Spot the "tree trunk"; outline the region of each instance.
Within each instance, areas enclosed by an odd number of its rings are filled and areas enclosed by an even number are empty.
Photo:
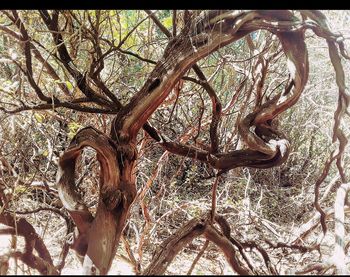
[[[135,149],[131,144],[127,145],[117,145],[105,135],[92,127],[88,127],[83,129],[75,136],[67,150],[60,159],[60,169],[58,177],[59,188],[59,194],[63,204],[69,212],[75,223],[78,230],[78,234],[75,238],[72,248],[84,257],[83,266],[83,270],[84,274],[106,274],[110,268],[113,259],[128,215],[130,206],[136,195],[135,179],[133,173],[136,155]],[[74,178],[76,160],[81,153],[82,149],[88,146],[96,150],[97,154],[97,158],[100,164],[100,192],[98,205],[95,217],[91,214],[78,193],[75,185]]]

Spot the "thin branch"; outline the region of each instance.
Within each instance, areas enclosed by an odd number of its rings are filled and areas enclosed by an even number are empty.
[[[350,189],[350,183],[346,183],[348,184],[343,184],[339,187],[337,191],[336,198],[334,206],[334,221],[335,237],[334,250],[333,255],[331,259],[334,263],[336,268],[336,274],[343,275],[347,275],[348,272],[345,261],[346,257],[345,250],[345,240],[344,211],[344,206],[345,200]]]
[[[187,275],[191,275],[193,270],[200,258],[201,258],[208,247],[210,243],[210,241],[208,240],[206,240],[200,251],[197,255],[196,257],[192,263],[190,268],[187,273]]]
[[[145,10],[145,11],[154,22],[168,38],[171,38],[172,36],[168,29],[161,23],[151,10]]]

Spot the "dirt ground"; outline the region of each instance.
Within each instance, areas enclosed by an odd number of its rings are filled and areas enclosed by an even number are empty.
[[[208,254],[203,256],[198,262],[193,271],[192,274],[197,275],[214,275],[218,274],[223,275],[235,275],[235,274],[227,263],[224,257],[219,254],[214,259]],[[170,275],[177,274],[185,275],[190,268],[193,261],[197,254],[197,251],[186,251],[187,253],[183,251],[181,255],[177,256],[168,269],[166,273]],[[132,265],[128,263],[118,256],[119,253],[123,252],[122,246],[120,247],[108,275],[135,275]],[[62,275],[82,275],[80,262],[71,249],[66,260],[66,265],[62,271]],[[17,267],[15,259],[10,259],[9,264],[9,268],[8,275],[36,275],[39,273],[34,270],[29,268],[18,260]],[[8,253],[11,248],[11,235],[0,235],[0,256]],[[51,244],[48,244],[50,253],[59,253],[60,249],[55,243]],[[22,249],[23,241],[20,237],[17,241],[17,249]],[[50,239],[47,237],[43,239],[48,243]],[[215,249],[209,250],[209,254],[215,251]],[[58,255],[53,257],[57,260]]]

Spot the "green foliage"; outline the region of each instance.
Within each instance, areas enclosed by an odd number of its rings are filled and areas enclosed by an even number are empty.
[[[34,113],[34,116],[36,120],[38,123],[42,123],[44,119],[44,116],[38,113]]]
[[[68,134],[68,138],[71,139],[75,136],[77,132],[82,126],[82,125],[77,122],[73,121],[68,123],[68,130],[69,130]]]
[[[69,81],[65,81],[65,83],[68,89],[71,91],[73,90],[73,86],[71,82]]]
[[[167,28],[170,28],[172,25],[172,16],[168,16],[168,17],[162,19],[162,21],[163,25]]]

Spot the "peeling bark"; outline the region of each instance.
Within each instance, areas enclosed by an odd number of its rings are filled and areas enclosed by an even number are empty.
[[[150,264],[145,270],[142,274],[145,275],[159,275],[164,274],[166,269],[178,253],[189,243],[195,238],[203,234],[205,230],[206,226],[206,220],[202,218],[195,218],[183,226],[161,244],[153,258]]]
[[[136,155],[132,146],[122,145],[117,145],[105,135],[94,128],[89,127],[81,130],[75,137],[66,151],[59,160],[60,170],[58,176],[58,191],[63,204],[70,214],[74,221],[79,232],[72,247],[82,256],[85,256],[83,265],[85,274],[106,274],[111,266],[112,259],[114,258],[121,234],[128,216],[130,206],[136,195],[136,189],[133,171]],[[83,148],[89,146],[96,150],[101,169],[100,176],[100,193],[97,211],[95,217],[90,213],[77,192],[74,180],[75,163]]]

